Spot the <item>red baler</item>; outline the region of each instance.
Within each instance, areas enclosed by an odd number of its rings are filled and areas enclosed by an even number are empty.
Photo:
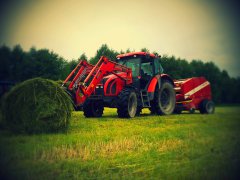
[[[176,102],[175,113],[180,113],[185,110],[189,111],[190,113],[194,113],[196,109],[197,110],[204,114],[209,114],[214,113],[215,108],[212,100],[210,83],[203,77],[194,77],[190,78],[177,80],[174,81],[175,86],[176,98]]]

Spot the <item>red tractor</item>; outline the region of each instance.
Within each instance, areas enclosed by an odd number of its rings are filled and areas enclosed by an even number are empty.
[[[190,78],[177,80],[174,81],[176,94],[176,102],[175,113],[179,114],[183,111],[189,111],[189,112],[194,114],[195,110],[199,110],[201,114],[210,114],[214,113],[215,108],[214,104],[212,100],[210,83],[203,77],[194,77]]]
[[[83,109],[85,117],[101,117],[103,113],[104,107],[117,108],[118,117],[130,118],[140,114],[141,110],[144,108],[149,108],[152,113],[162,115],[167,115],[172,113],[175,108],[176,99],[174,87],[174,82],[168,74],[162,74],[163,70],[159,62],[159,57],[155,55],[144,52],[135,52],[119,55],[117,57],[117,62],[114,62],[102,56],[95,66],[90,64],[86,61],[81,61],[65,80],[63,84],[67,89],[68,93],[71,95],[75,105],[75,109]]]

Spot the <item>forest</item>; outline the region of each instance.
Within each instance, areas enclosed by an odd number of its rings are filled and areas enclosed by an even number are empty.
[[[78,63],[82,59],[88,60],[91,64],[95,64],[101,56],[105,56],[114,61],[116,61],[116,56],[119,54],[130,52],[131,50],[121,51],[119,52],[110,48],[104,43],[97,51],[94,57],[88,58],[85,53],[79,55],[79,58],[70,60],[65,59],[56,53],[47,49],[37,49],[33,47],[26,51],[24,51],[20,45],[17,45],[12,48],[2,45],[0,48],[0,81],[3,82],[7,81],[10,82],[17,83],[36,77],[40,77],[55,80],[64,80],[71,71]],[[210,81],[212,89],[213,99],[215,103],[240,103],[240,96],[238,96],[238,91],[240,88],[240,77],[230,77],[226,70],[221,70],[217,65],[212,62],[204,62],[203,60],[195,59],[188,61],[186,59],[178,58],[171,56],[164,55],[160,58],[160,62],[164,69],[164,73],[169,74],[172,78],[177,79],[201,76],[205,76]],[[148,48],[143,48],[138,51],[150,52]],[[162,54],[157,52],[151,52],[157,54]]]

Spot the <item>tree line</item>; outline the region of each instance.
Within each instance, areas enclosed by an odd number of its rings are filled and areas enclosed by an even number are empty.
[[[28,51],[23,50],[20,45],[10,48],[4,45],[0,47],[0,81],[9,81],[17,83],[31,78],[38,77],[46,78],[54,80],[64,80],[67,76],[74,68],[78,63],[80,59],[88,60],[92,64],[96,64],[100,57],[103,55],[116,62],[116,56],[119,54],[131,52],[130,48],[124,51],[122,50],[119,52],[110,48],[104,43],[97,51],[94,57],[88,58],[84,53],[80,55],[78,59],[67,60],[60,56],[54,52],[47,49],[37,49],[33,47]],[[240,77],[234,78],[229,76],[228,72],[225,70],[221,70],[212,62],[204,62],[201,60],[193,60],[190,62],[184,59],[163,55],[160,60],[165,72],[166,73],[173,77],[171,78],[178,79],[192,77],[205,76],[210,81],[213,94],[213,100],[217,103],[240,103],[240,98],[238,95],[238,91],[240,88]],[[142,48],[141,51],[149,52],[147,48]]]

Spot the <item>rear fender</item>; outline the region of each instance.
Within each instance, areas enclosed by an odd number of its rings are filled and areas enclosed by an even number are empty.
[[[151,80],[147,89],[148,94],[151,101],[154,97],[154,92],[159,89],[160,89],[161,85],[161,82],[165,81],[169,81],[174,87],[174,83],[172,78],[167,74],[160,74],[162,75],[157,75],[151,79]]]
[[[161,74],[161,82],[163,81],[167,81],[170,82],[174,87],[174,82],[172,78],[167,74]]]
[[[160,81],[161,77],[160,75],[156,75],[156,76],[152,78],[148,86],[147,91],[148,95],[150,100],[153,100],[154,99],[154,95],[155,89],[160,89]]]
[[[149,93],[154,93],[156,88],[157,85],[157,88],[160,88],[159,83],[160,85],[160,81],[161,77],[160,79],[161,76],[160,75],[156,75],[156,76],[152,78],[148,86],[147,91]]]

